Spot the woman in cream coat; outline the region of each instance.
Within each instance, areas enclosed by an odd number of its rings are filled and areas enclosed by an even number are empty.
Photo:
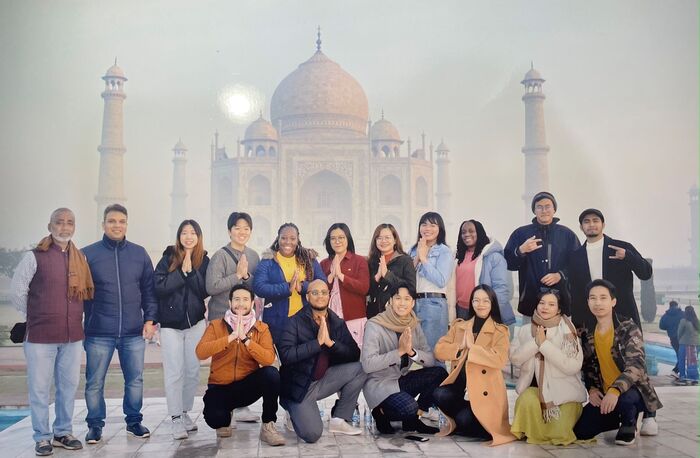
[[[526,442],[536,444],[567,445],[577,440],[572,428],[582,413],[582,404],[587,398],[586,390],[582,383],[580,374],[583,358],[581,346],[574,327],[569,318],[562,313],[558,291],[554,290],[545,290],[540,294],[537,307],[532,318],[532,323],[519,328],[510,351],[511,362],[520,367],[520,375],[516,388],[519,397],[516,402],[514,421],[511,431],[518,438],[528,437]]]
[[[447,418],[447,425],[438,435],[445,436],[455,432],[462,435],[493,440],[489,445],[498,445],[516,440],[510,432],[510,425],[508,421],[508,401],[502,371],[508,360],[509,336],[508,328],[501,321],[497,298],[493,289],[486,285],[477,285],[471,293],[468,321],[458,319],[453,322],[447,335],[440,338],[435,348],[435,358],[445,361],[451,360],[451,374],[433,394],[436,404]]]

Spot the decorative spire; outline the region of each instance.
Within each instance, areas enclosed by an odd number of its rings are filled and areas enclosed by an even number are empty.
[[[117,64],[117,58],[115,55],[114,65],[116,66]]]
[[[381,114],[381,119],[384,120],[384,110],[382,107]]]
[[[532,59],[531,62],[531,69],[534,69],[534,65]]]
[[[316,45],[317,51],[321,51],[321,43],[322,45],[321,36],[321,28],[319,25],[317,28],[317,36]]]
[[[261,108],[259,111],[259,118],[262,119],[263,117],[263,113]]]

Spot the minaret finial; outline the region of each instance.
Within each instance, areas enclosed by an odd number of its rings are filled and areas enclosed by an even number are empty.
[[[531,69],[534,69],[534,65],[532,59],[531,62]]]
[[[321,51],[321,42],[322,44],[321,37],[321,29],[320,24],[317,28],[317,38],[316,43],[317,51]]]
[[[382,107],[381,114],[381,119],[384,120],[384,110]]]
[[[259,111],[259,116],[261,120],[263,117],[263,113],[261,108]]]
[[[117,58],[115,55],[114,65],[116,66],[117,64]]]

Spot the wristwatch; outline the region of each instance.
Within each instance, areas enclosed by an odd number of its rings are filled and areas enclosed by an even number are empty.
[[[241,343],[245,345],[247,341],[249,341],[250,340],[248,336],[245,336],[241,341]]]

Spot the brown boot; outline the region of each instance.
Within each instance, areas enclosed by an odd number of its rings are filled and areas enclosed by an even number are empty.
[[[263,424],[260,431],[260,440],[272,446],[280,446],[285,445],[285,440],[283,436],[277,431],[274,422],[270,421]]]

